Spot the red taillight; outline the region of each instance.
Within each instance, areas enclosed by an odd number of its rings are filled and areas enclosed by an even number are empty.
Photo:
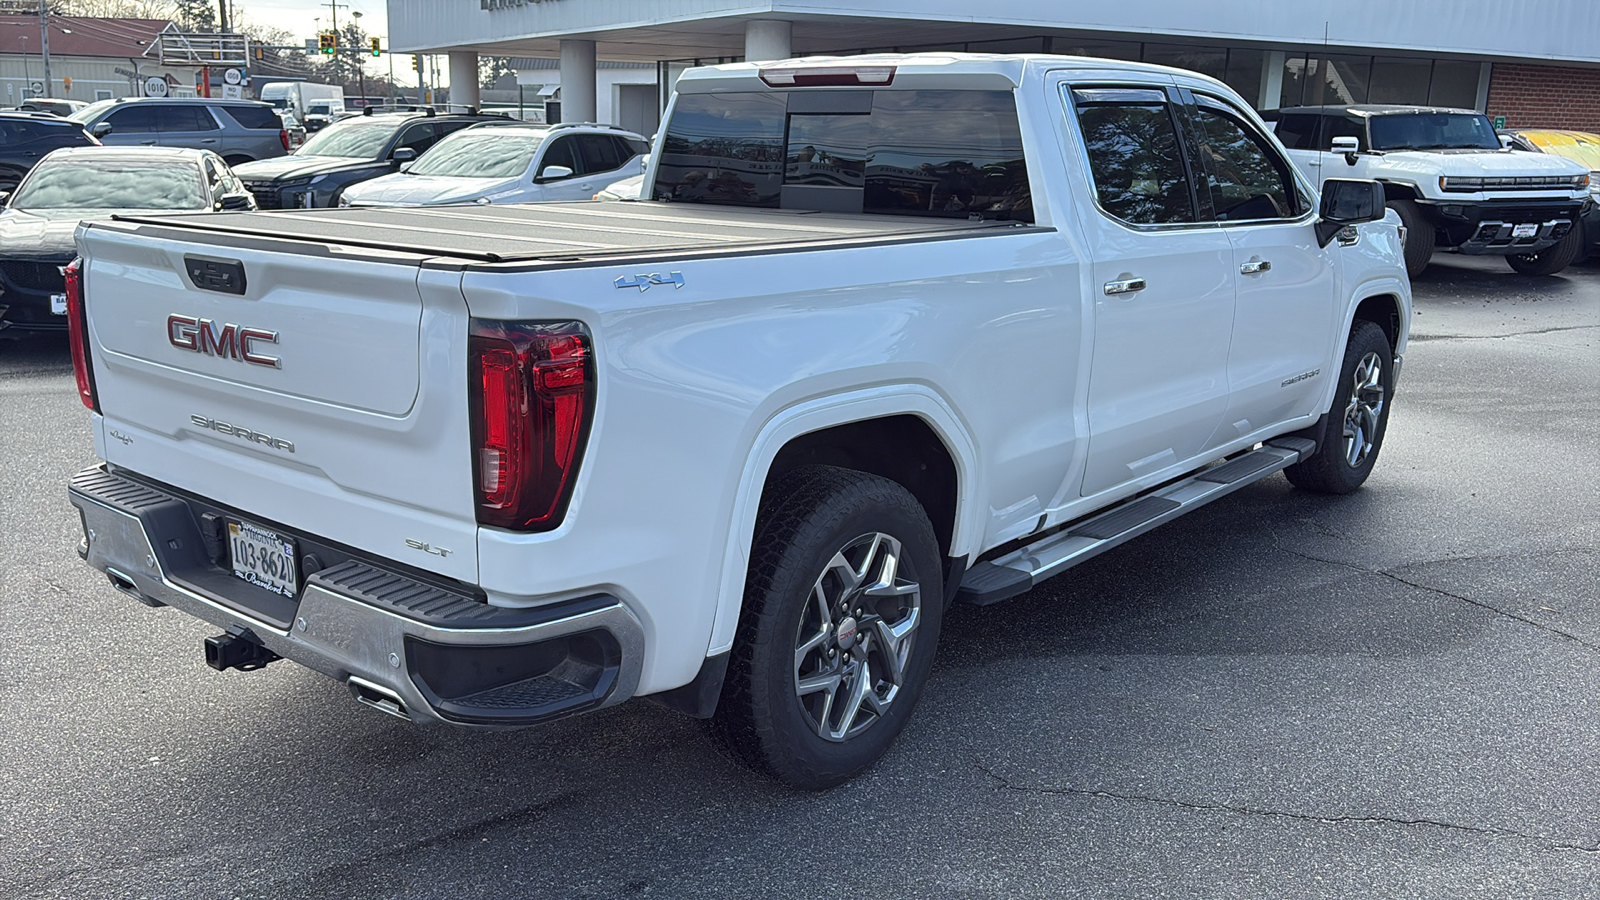
[[[290,150],[290,141],[288,131],[285,129],[280,129],[280,140],[286,153]]]
[[[87,320],[82,288],[81,259],[75,259],[64,268],[69,340],[77,386],[81,401],[90,410],[99,412],[98,404],[89,354]]]
[[[469,342],[474,480],[477,493],[477,519],[481,524],[525,531],[545,531],[558,526],[570,496],[594,404],[595,377],[588,336],[578,323],[534,323],[475,320]]]

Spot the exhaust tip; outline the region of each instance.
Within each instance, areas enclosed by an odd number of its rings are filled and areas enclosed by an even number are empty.
[[[386,714],[408,721],[412,721],[403,701],[397,694],[385,687],[355,676],[348,676],[346,683],[353,697],[359,702]]]

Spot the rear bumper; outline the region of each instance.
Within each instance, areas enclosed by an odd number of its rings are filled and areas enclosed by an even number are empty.
[[[391,569],[351,558],[306,575],[289,614],[253,615],[248,586],[206,558],[189,499],[97,466],[73,478],[68,498],[81,513],[85,534],[79,553],[93,567],[107,574],[115,588],[150,606],[168,605],[263,645],[273,653],[339,680],[363,703],[416,722],[484,728],[522,727],[615,704],[632,696],[638,684],[644,648],[643,630],[634,615],[616,598],[598,594],[528,609],[495,608],[466,594],[453,592]]]

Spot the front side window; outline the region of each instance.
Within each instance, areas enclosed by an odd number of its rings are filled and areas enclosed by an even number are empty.
[[[546,149],[545,153],[540,163],[540,175],[543,176],[544,171],[553,166],[561,166],[570,169],[575,176],[583,173],[576,150],[576,141],[572,135],[555,139]]]
[[[1173,111],[1164,92],[1156,89],[1085,88],[1072,91],[1097,197],[1102,210],[1114,217],[1134,225],[1161,225],[1194,222],[1197,218],[1191,189],[1183,163]]]
[[[1280,141],[1289,149],[1302,150],[1318,149],[1317,142],[1317,132],[1322,116],[1300,113],[1286,113],[1280,115],[1274,129]]]
[[[1296,211],[1294,183],[1287,164],[1233,112],[1209,98],[1198,98],[1196,121],[1200,130],[1197,139],[1216,219],[1224,221],[1254,220],[1295,217]]]
[[[112,126],[114,132],[119,134],[152,133],[158,130],[158,113],[152,105],[131,105],[112,113],[104,120]]]

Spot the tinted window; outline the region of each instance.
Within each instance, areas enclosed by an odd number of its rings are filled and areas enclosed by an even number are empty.
[[[198,209],[207,205],[199,167],[189,163],[175,164],[169,161],[92,160],[78,155],[70,160],[55,161],[47,160],[37,164],[8,205],[21,209]]]
[[[1103,210],[1126,222],[1143,225],[1191,222],[1196,220],[1191,192],[1182,161],[1172,111],[1160,90],[1076,90],[1073,92],[1097,196]]]
[[[637,155],[643,155],[649,153],[649,144],[645,141],[620,137],[614,139],[622,146],[620,151],[624,159]]]
[[[1374,116],[1369,120],[1373,149],[1382,150],[1413,149],[1499,149],[1499,142],[1487,116],[1462,113],[1406,113]]]
[[[1279,118],[1275,127],[1275,134],[1288,149],[1308,150],[1317,149],[1316,132],[1321,116],[1306,114],[1283,114]]]
[[[86,143],[79,127],[64,125],[53,126],[48,124],[20,119],[0,120],[0,145],[13,146],[42,140],[50,141],[59,146]]]
[[[409,148],[413,149],[420,155],[437,142],[440,136],[438,128],[432,123],[418,123],[406,127],[402,132],[394,149]]]
[[[579,163],[575,139],[572,135],[554,140],[548,147],[540,163],[540,173],[551,166],[563,166],[571,169],[575,173],[580,173]]]
[[[113,126],[114,132],[121,134],[154,132],[158,130],[158,117],[155,107],[148,105],[132,105],[113,112],[104,120]]]
[[[1199,145],[1216,218],[1220,220],[1249,220],[1294,217],[1295,211],[1293,182],[1285,163],[1234,113],[1203,103],[1197,107],[1197,121],[1202,133],[1199,137]]]
[[[1033,220],[1014,97],[1005,91],[862,91],[680,95],[663,142],[654,197],[684,201],[841,211]]]
[[[218,130],[219,126],[208,111],[201,105],[164,106],[157,109],[160,128],[163,132],[193,132]]]
[[[587,174],[613,171],[621,166],[623,160],[617,156],[617,146],[609,135],[577,135],[578,147],[583,166],[580,174]]]
[[[1365,132],[1364,121],[1335,116],[1323,117],[1322,129],[1319,136],[1317,149],[1326,150],[1331,148],[1333,139],[1337,137],[1351,137],[1356,138],[1360,147],[1365,149],[1368,143]]]
[[[279,130],[283,127],[277,113],[273,109],[263,106],[247,106],[242,105],[220,107],[233,119],[244,128]]]

